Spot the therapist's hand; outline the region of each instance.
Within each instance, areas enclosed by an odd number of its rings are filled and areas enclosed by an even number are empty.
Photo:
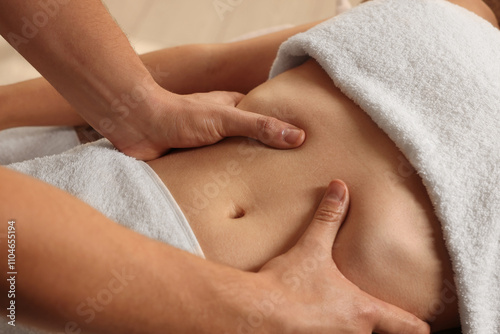
[[[343,333],[381,333],[398,334],[405,333],[426,334],[430,332],[430,326],[413,315],[373,297],[362,291],[341,274],[332,259],[332,247],[339,229],[347,213],[349,197],[345,184],[340,181],[333,181],[329,186],[311,224],[296,246],[283,255],[270,261],[257,275],[275,283],[269,298],[255,304],[254,314],[249,314],[246,320],[247,329],[254,329],[253,333]],[[257,312],[261,312],[263,320],[266,316],[267,309],[267,321],[261,321],[261,328],[252,328],[252,324],[259,325]]]
[[[159,91],[154,91],[145,105],[148,109],[145,114],[150,116],[144,119],[139,119],[131,113],[129,121],[125,118],[126,125],[115,130],[119,136],[102,130],[102,134],[109,138],[117,148],[126,154],[142,160],[149,160],[159,157],[172,148],[183,148],[203,146],[213,144],[226,137],[235,136],[249,137],[260,141],[269,146],[282,149],[294,148],[300,146],[305,138],[305,132],[294,126],[274,118],[242,110],[235,107],[245,95],[233,92],[216,92],[187,95],[179,95],[168,92],[159,87]],[[126,133],[128,126],[131,132]]]
[[[214,93],[203,95],[180,96],[169,92],[160,87],[130,44],[127,38],[100,0],[72,1],[51,1],[49,5],[42,5],[37,1],[1,0],[0,5],[0,34],[30,62],[73,107],[85,121],[106,137],[120,150],[139,159],[146,160],[157,158],[172,148],[194,147],[212,144],[227,136],[248,136],[276,148],[294,148],[303,143],[305,132],[289,132],[294,127],[275,119],[241,111],[234,107],[241,97],[238,93]],[[42,27],[35,21],[42,14],[46,16]],[[176,66],[174,61],[170,66]]]

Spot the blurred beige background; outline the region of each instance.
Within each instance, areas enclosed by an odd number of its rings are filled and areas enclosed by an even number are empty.
[[[192,43],[202,43],[225,42],[247,33],[265,28],[291,24],[295,25],[333,16],[336,12],[337,0],[104,0],[105,4],[118,23],[126,33],[138,53],[142,53],[169,46]],[[37,77],[38,73],[0,37],[0,85],[7,84]],[[349,0],[357,4],[360,0]]]

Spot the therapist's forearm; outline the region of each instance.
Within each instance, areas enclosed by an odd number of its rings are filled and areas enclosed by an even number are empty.
[[[86,122],[66,100],[62,95],[43,78],[38,78],[18,83],[0,87],[0,130],[20,126],[45,126],[49,125],[60,126],[71,126],[87,124]],[[187,45],[156,51],[140,57],[148,60],[147,66],[155,80],[165,88],[175,93],[184,94],[217,90],[221,89],[217,76],[211,73],[214,52],[222,56],[222,52],[216,51],[221,45]]]
[[[0,4],[0,33],[65,97],[90,124],[97,125],[105,118],[110,118],[122,134],[133,131],[121,115],[112,108],[114,101],[138,88],[149,90],[155,85],[152,77],[130,45],[126,37],[117,25],[99,0],[42,2],[32,1],[2,0]],[[128,122],[138,121],[143,117],[148,117],[143,113],[149,109],[145,107],[130,115]],[[53,3],[51,16],[41,6],[48,3]]]
[[[251,275],[218,265],[144,237],[113,222],[82,202],[59,190],[41,182],[0,167],[0,203],[0,252],[2,259],[0,266],[0,291],[1,313],[4,318],[12,299],[15,303],[15,319],[51,330],[69,333],[102,333],[110,334],[135,333],[222,333],[224,328],[233,333],[239,315],[231,303],[239,299],[243,307],[252,307],[244,294],[244,277]],[[10,220],[15,229],[15,260],[14,268],[7,269],[7,233]],[[18,272],[15,278],[15,296],[7,298],[10,285],[6,272]]]
[[[13,127],[28,126],[64,125],[71,126],[87,124],[66,99],[43,78],[38,78],[18,83],[4,86],[0,86],[0,130]],[[148,60],[147,67],[156,81],[162,84],[164,88],[175,93],[184,94],[216,90],[220,89],[216,75],[212,75],[211,71],[214,53],[223,54],[215,51],[220,45],[186,45],[152,52],[140,57]],[[128,100],[123,103],[133,103]]]

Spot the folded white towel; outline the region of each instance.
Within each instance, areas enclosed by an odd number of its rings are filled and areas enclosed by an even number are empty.
[[[500,333],[500,31],[481,18],[463,8],[442,0],[375,0],[359,6],[305,33],[297,35],[282,45],[271,73],[271,77],[304,62],[309,56],[315,58],[341,90],[354,101],[387,133],[418,171],[423,180],[441,223],[455,274],[463,333]]]
[[[44,157],[9,165],[8,168],[27,174],[60,188],[84,201],[114,221],[144,235],[197,255],[204,258],[202,250],[184,215],[167,188],[156,174],[146,163],[127,156],[115,149],[106,138],[92,144],[82,145],[63,153]],[[23,326],[12,327],[7,324],[7,317],[0,321],[0,333],[21,333],[25,334],[44,333],[43,331],[27,328]],[[77,322],[83,319],[72,319]]]
[[[61,153],[74,147],[80,144],[77,134],[71,127],[21,127],[0,131],[0,165],[4,165],[49,155]]]
[[[166,187],[156,174],[146,163],[127,156],[116,150],[108,140],[103,139],[93,143],[79,146],[63,153],[9,165],[7,167],[25,174],[29,175],[60,188],[84,201],[111,219],[141,234],[204,257],[201,249],[184,215]]]

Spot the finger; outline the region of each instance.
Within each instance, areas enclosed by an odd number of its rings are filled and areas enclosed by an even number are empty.
[[[234,107],[242,100],[245,95],[237,92],[217,91],[206,93],[197,93],[190,95],[201,101],[211,103],[224,105]]]
[[[233,108],[224,112],[220,115],[221,119],[219,132],[222,137],[239,136],[249,137],[257,140],[271,147],[285,149],[298,147],[305,141],[305,132],[297,127],[272,117],[265,116],[235,108]]]
[[[335,180],[330,183],[311,223],[302,237],[299,241],[298,245],[310,246],[311,242],[317,244],[329,254],[331,254],[331,250],[338,231],[346,216],[348,210],[349,196],[347,187],[343,181]]]
[[[376,322],[373,331],[380,334],[401,334],[405,333],[412,334],[430,334],[430,325],[418,318],[418,317],[395,306],[384,302],[372,297],[377,307],[376,306],[377,313],[375,317]]]
[[[245,96],[246,95],[236,92],[226,92],[228,96],[228,105],[235,107],[236,105],[240,103],[240,102]]]
[[[242,100],[245,95],[237,92],[216,91],[209,94],[214,94],[214,97],[217,99],[214,102],[225,105],[229,106],[234,107]]]

